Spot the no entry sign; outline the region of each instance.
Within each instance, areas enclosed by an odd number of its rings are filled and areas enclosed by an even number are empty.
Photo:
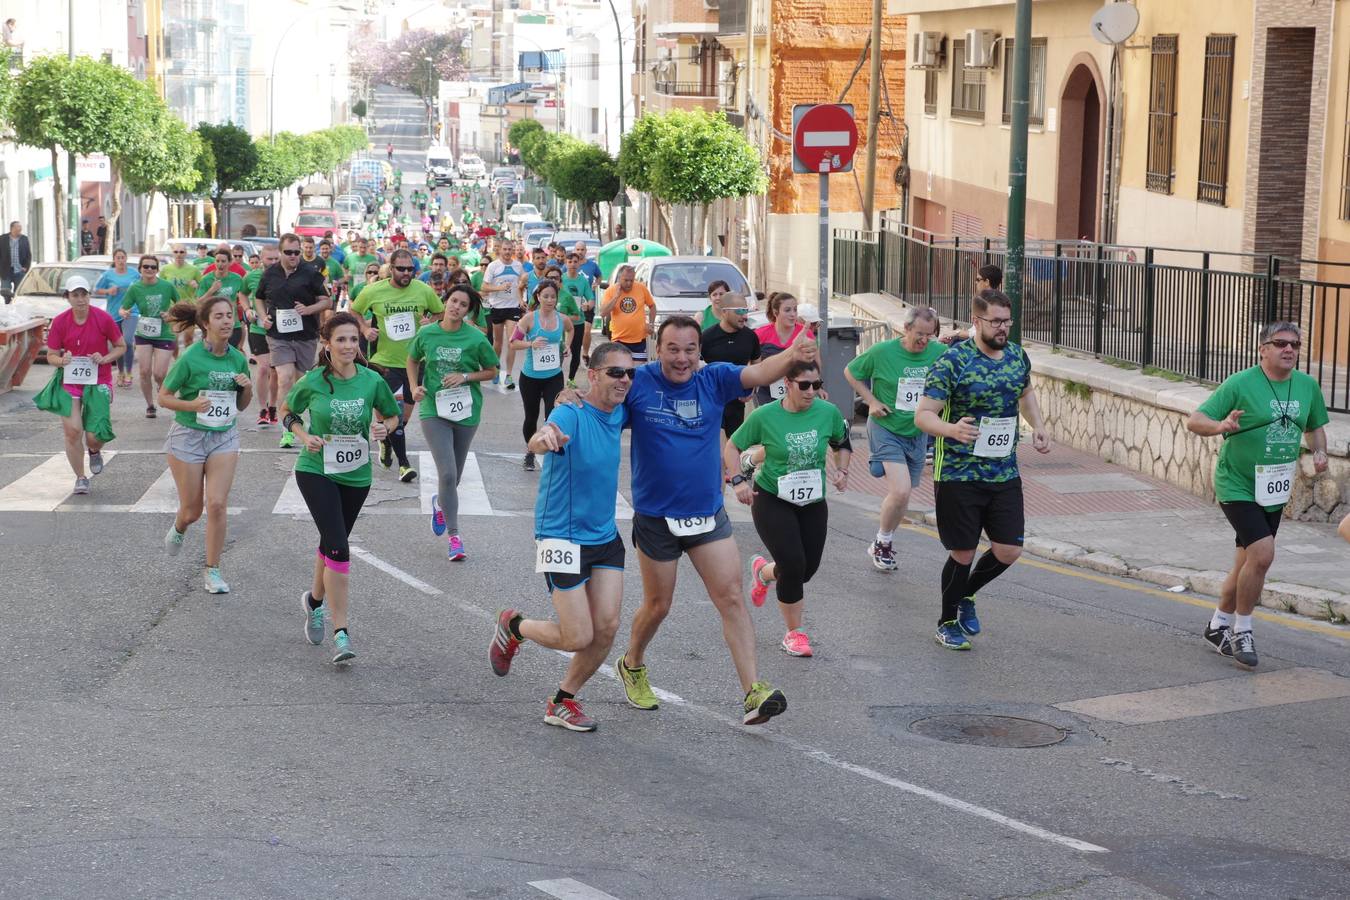
[[[793,173],[820,173],[822,162],[829,162],[829,172],[848,172],[852,170],[852,161],[857,147],[858,137],[853,104],[800,104],[793,107]]]

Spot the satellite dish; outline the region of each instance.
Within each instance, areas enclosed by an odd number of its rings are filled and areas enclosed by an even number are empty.
[[[1140,16],[1136,7],[1126,2],[1113,2],[1108,4],[1096,12],[1091,19],[1090,32],[1093,38],[1104,44],[1111,45],[1122,44],[1135,34],[1139,24]]]

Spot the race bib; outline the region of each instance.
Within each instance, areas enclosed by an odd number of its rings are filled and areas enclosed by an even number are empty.
[[[69,385],[91,385],[96,383],[97,368],[90,357],[86,356],[72,357],[71,362],[64,367],[63,383]]]
[[[158,339],[161,337],[162,325],[163,320],[157,316],[143,316],[138,319],[135,331],[136,336],[148,339]]]
[[[895,403],[895,409],[900,411],[915,412],[924,393],[925,379],[921,377],[900,379],[897,386],[897,393]]]
[[[678,537],[694,536],[704,534],[713,530],[716,524],[716,516],[696,516],[692,517],[666,517],[665,520],[671,533]]]
[[[414,336],[416,328],[414,314],[410,311],[405,311],[386,316],[384,320],[384,332],[392,340],[400,341],[410,339]]]
[[[369,444],[366,438],[360,435],[329,435],[323,451],[324,474],[340,474],[354,471],[367,463]]]
[[[303,330],[303,324],[301,315],[293,309],[276,309],[275,314],[275,325],[279,333],[295,333]]]
[[[561,539],[542,539],[536,541],[536,573],[580,574],[580,545]]]
[[[196,419],[199,425],[211,428],[219,428],[228,426],[232,424],[237,414],[237,393],[233,391],[205,391],[201,393],[208,399],[208,408],[204,411],[197,412]]]
[[[470,417],[473,412],[473,397],[469,386],[466,384],[437,391],[435,395],[436,410],[438,417],[452,421],[462,421]]]
[[[779,477],[777,482],[779,498],[799,506],[805,505],[823,498],[823,479],[821,469],[795,471]]]
[[[975,456],[989,458],[1005,458],[1011,454],[1015,444],[1018,419],[1014,417],[981,417],[979,432],[973,452]]]
[[[785,380],[779,380],[768,386],[768,391],[771,399],[780,400],[786,396],[787,390]]]
[[[1287,503],[1291,496],[1292,486],[1295,479],[1296,463],[1289,463],[1265,465],[1255,465],[1254,492],[1255,502],[1263,506],[1281,505]]]
[[[540,372],[561,368],[561,355],[559,346],[555,344],[550,344],[542,348],[531,348],[532,366],[535,371]]]

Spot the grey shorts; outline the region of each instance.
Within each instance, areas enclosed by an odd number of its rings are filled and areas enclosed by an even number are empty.
[[[191,464],[203,464],[211,456],[222,453],[240,453],[240,441],[237,427],[232,427],[226,431],[211,431],[184,426],[180,423],[174,422],[165,440],[164,451],[182,461]]]
[[[869,470],[874,477],[881,478],[885,477],[883,462],[903,463],[908,469],[912,489],[918,489],[924,467],[929,436],[924,433],[914,436],[902,436],[889,431],[870,418],[867,425],[869,449]]]
[[[733,529],[726,511],[723,507],[716,513],[714,526],[710,531],[700,534],[682,537],[674,535],[670,530],[665,518],[634,513],[633,517],[632,538],[634,546],[650,559],[658,561],[669,561],[678,559],[680,555],[695,547],[733,536]]]
[[[318,340],[291,340],[275,338],[268,335],[267,341],[271,356],[271,366],[276,367],[292,364],[298,372],[306,372],[315,365],[318,346]]]

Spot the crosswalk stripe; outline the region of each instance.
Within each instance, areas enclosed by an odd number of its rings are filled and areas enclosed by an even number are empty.
[[[465,516],[479,515],[491,517],[494,513],[479,466],[476,454],[471,451],[467,456],[458,491],[459,505],[459,514]]]
[[[48,512],[54,510],[69,498],[74,484],[74,476],[64,454],[53,454],[38,466],[0,490],[0,511]],[[103,451],[105,466],[117,455],[115,450]]]
[[[438,493],[438,471],[432,454],[428,451],[418,451],[418,463],[419,501],[421,514],[430,515],[432,511],[432,496]]]
[[[175,482],[171,471],[166,469],[136,502],[130,507],[129,512],[136,513],[157,513],[176,512],[178,507],[177,491]]]
[[[282,491],[277,500],[272,510],[273,514],[287,515],[308,514],[308,508],[299,490],[294,471],[289,473]]]
[[[634,511],[630,504],[624,497],[621,491],[616,494],[616,507],[615,514],[616,520],[632,520]]]

